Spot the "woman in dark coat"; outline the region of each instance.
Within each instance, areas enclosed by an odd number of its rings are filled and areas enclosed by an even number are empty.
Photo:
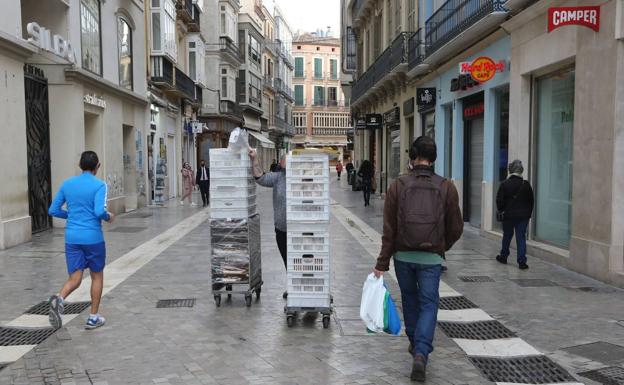
[[[500,253],[495,259],[502,264],[507,264],[507,259],[510,254],[510,245],[512,238],[515,232],[517,247],[517,261],[519,268],[523,270],[528,269],[526,254],[526,235],[528,224],[532,214],[534,205],[534,195],[533,190],[529,182],[524,180],[522,174],[524,170],[521,160],[515,160],[509,164],[508,170],[510,174],[508,178],[502,182],[498,190],[496,200],[499,217],[502,213],[503,231],[502,248]]]
[[[370,205],[370,197],[372,186],[372,182],[374,175],[374,169],[372,163],[368,160],[364,160],[361,165],[358,172],[358,176],[362,178],[362,187],[364,198],[365,207]]]

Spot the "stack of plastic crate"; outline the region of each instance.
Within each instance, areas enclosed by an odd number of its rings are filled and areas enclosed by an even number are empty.
[[[247,305],[251,305],[251,293],[255,291],[258,297],[262,283],[261,277],[260,238],[260,222],[256,210],[256,185],[252,175],[250,159],[246,151],[237,151],[226,149],[210,149],[210,215],[212,280],[213,294],[218,307],[221,302],[221,294],[224,290],[229,295],[238,293],[244,294]],[[234,285],[245,285],[242,291],[233,289]]]
[[[288,295],[286,309],[289,326],[292,321],[292,314],[300,310],[320,312],[327,316],[327,326],[324,316],[324,325],[328,327],[331,308],[330,279],[329,202],[329,167],[327,154],[306,154],[304,155],[292,155],[287,158],[286,172],[287,194],[287,285]]]

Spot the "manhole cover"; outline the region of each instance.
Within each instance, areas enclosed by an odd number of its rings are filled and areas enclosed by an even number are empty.
[[[128,214],[124,216],[124,218],[135,219],[144,219],[152,216],[152,214],[148,213],[134,213],[132,214]]]
[[[63,314],[79,314],[90,306],[92,302],[66,302],[64,308]],[[49,302],[45,301],[39,303],[31,308],[25,312],[25,314],[48,315],[50,307]]]
[[[458,276],[458,277],[461,281],[468,282],[495,282],[491,277],[487,276]]]
[[[499,358],[469,357],[474,364],[491,382],[518,383],[545,384],[563,382],[571,382],[575,380],[567,371],[547,357],[540,354],[540,356],[536,356],[509,358]]]
[[[509,279],[518,285],[522,287],[547,287],[558,286],[557,284],[551,281],[544,279]]]
[[[449,338],[454,338],[476,340],[484,340],[508,338],[515,337],[515,334],[499,322],[494,320],[489,321],[484,321],[468,323],[446,322],[438,322],[438,324],[444,332]]]
[[[581,376],[592,380],[605,385],[624,385],[624,368],[618,367],[605,367],[599,369],[585,372],[577,373]]]
[[[171,299],[159,300],[157,303],[156,307],[159,308],[172,308],[189,307],[193,307],[195,303],[195,299],[194,298],[192,299]]]
[[[0,346],[34,345],[38,345],[54,333],[54,329],[50,328],[32,328],[26,329],[16,328],[0,327]]]
[[[463,296],[456,296],[454,297],[441,297],[439,303],[439,309],[446,310],[455,310],[476,308],[479,307]]]
[[[124,226],[121,226],[108,230],[108,232],[129,233],[137,233],[143,231],[147,229],[146,227],[142,227]]]
[[[601,362],[605,364],[612,364],[624,361],[624,346],[617,345],[602,341],[574,346],[562,349],[567,352],[576,355],[590,359],[594,361]]]

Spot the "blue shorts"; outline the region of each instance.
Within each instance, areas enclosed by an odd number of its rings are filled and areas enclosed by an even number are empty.
[[[67,270],[70,275],[76,271],[80,270],[82,271],[88,268],[92,272],[100,272],[104,270],[106,255],[105,242],[86,245],[65,243],[65,247]]]

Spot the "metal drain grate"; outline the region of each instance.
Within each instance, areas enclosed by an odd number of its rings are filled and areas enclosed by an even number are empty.
[[[555,283],[551,281],[544,279],[509,279],[513,282],[522,287],[547,287],[560,286]]]
[[[599,369],[585,372],[577,373],[581,376],[600,383],[606,385],[624,385],[624,368],[618,367],[605,367]]]
[[[193,298],[191,299],[171,299],[159,300],[157,303],[156,307],[159,308],[168,308],[193,307],[195,303],[195,299]]]
[[[479,307],[463,296],[456,296],[454,297],[441,297],[439,303],[439,309],[446,310],[452,310],[469,309],[475,308]]]
[[[49,328],[26,329],[16,328],[0,327],[0,346],[34,345],[38,345],[54,333],[55,329]]]
[[[63,314],[79,314],[90,306],[92,302],[66,302],[64,308]],[[45,301],[39,303],[31,308],[25,312],[25,314],[48,315],[50,307],[49,302]]]
[[[108,232],[127,233],[137,233],[143,231],[147,229],[147,227],[143,227],[125,226],[119,226],[112,229],[108,230]]]
[[[495,282],[491,277],[487,276],[458,276],[458,277],[461,281],[468,282]]]
[[[563,382],[572,382],[576,380],[564,369],[546,356],[535,356],[511,358],[499,358],[469,357],[474,364],[491,382],[518,383],[545,384]]]
[[[468,323],[444,322],[438,322],[438,324],[444,332],[449,338],[454,338],[476,340],[484,340],[508,338],[516,337],[516,335],[499,322],[494,320],[489,321],[484,321]]]
[[[615,364],[624,361],[624,346],[614,344],[603,341],[592,342],[594,343],[583,344],[562,349],[563,351],[605,364]]]

